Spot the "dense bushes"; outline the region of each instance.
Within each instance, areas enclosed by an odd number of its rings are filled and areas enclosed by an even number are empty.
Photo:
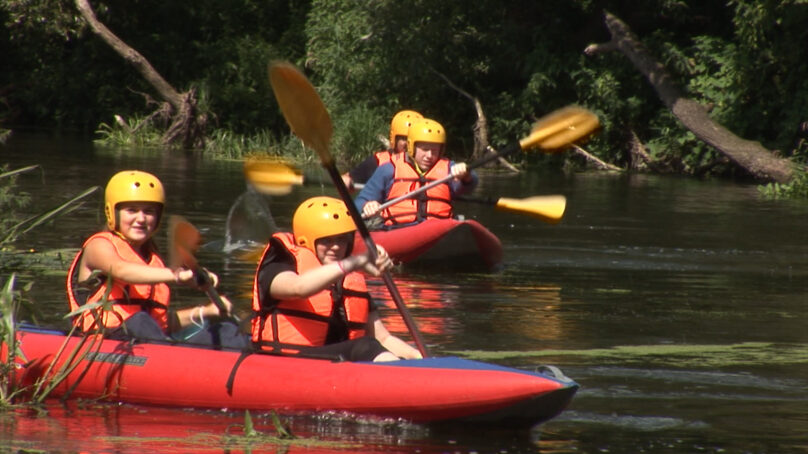
[[[99,17],[115,33],[140,52],[178,89],[199,88],[203,106],[214,116],[217,136],[276,136],[281,144],[288,130],[272,98],[266,74],[266,63],[279,57],[304,67],[323,97],[335,121],[335,152],[347,158],[364,156],[376,147],[390,117],[400,108],[414,108],[444,123],[455,155],[469,154],[475,113],[472,104],[448,83],[479,98],[488,117],[492,143],[499,145],[523,134],[537,117],[569,103],[580,103],[600,114],[605,129],[588,148],[604,160],[624,163],[630,131],[636,135],[656,158],[679,162],[681,172],[691,172],[711,162],[715,154],[675,121],[648,84],[619,52],[587,58],[581,53],[587,44],[609,40],[602,13],[606,9],[624,20],[677,81],[688,96],[712,107],[711,115],[735,133],[802,162],[808,157],[808,148],[798,135],[808,99],[808,68],[801,48],[807,40],[808,9],[798,1],[695,1],[656,0],[647,2],[579,0],[527,1],[424,1],[361,0],[296,2],[276,0],[200,1],[190,3],[112,0],[91,2]],[[123,60],[83,28],[71,0],[43,2],[0,0],[0,16],[7,25],[0,35],[0,50],[8,63],[0,78],[0,122],[7,128],[30,126],[73,128],[92,134],[101,122],[113,125],[112,116],[145,117],[154,107],[144,101],[154,91]]]

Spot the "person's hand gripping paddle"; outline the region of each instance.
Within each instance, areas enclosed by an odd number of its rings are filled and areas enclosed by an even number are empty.
[[[169,263],[172,268],[183,266],[193,271],[197,284],[204,289],[208,297],[216,306],[219,310],[221,317],[229,319],[237,324],[241,321],[234,314],[230,314],[226,306],[214,286],[207,271],[199,266],[195,254],[199,247],[201,239],[200,232],[189,222],[180,216],[172,215],[169,219]]]

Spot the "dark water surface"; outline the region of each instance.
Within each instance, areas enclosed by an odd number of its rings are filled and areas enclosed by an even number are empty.
[[[280,446],[281,452],[355,452],[736,453],[808,453],[808,203],[761,200],[755,187],[722,182],[638,175],[530,173],[521,176],[483,175],[479,195],[518,197],[561,193],[569,199],[564,221],[554,226],[480,205],[457,205],[460,212],[485,224],[505,245],[505,270],[495,274],[473,274],[397,272],[396,280],[433,353],[459,355],[517,367],[554,364],[582,385],[567,412],[528,433],[494,432],[478,428],[443,430],[401,422],[327,414],[289,419],[295,432],[338,444]],[[45,174],[20,177],[19,185],[34,197],[31,214],[53,208],[92,185],[102,186],[118,169],[139,168],[157,174],[167,187],[167,212],[182,215],[199,227],[208,243],[198,259],[222,277],[222,291],[230,295],[243,314],[247,314],[253,266],[221,248],[245,236],[261,236],[271,222],[287,230],[296,204],[309,196],[334,193],[330,185],[308,185],[268,201],[270,216],[258,202],[242,198],[230,223],[234,238],[226,239],[228,213],[245,190],[240,162],[213,161],[180,152],[126,152],[57,139],[16,138],[0,149],[0,164],[9,163],[14,168],[41,163]],[[0,413],[0,452],[27,449],[66,452],[224,452],[208,437],[224,435],[232,424],[243,424],[243,413],[133,407],[125,405],[93,404],[67,410],[55,406],[46,416],[22,412]],[[39,250],[76,247],[103,224],[101,192],[92,202],[19,240],[18,247]],[[35,282],[31,295],[51,325],[60,325],[66,306],[64,291],[64,269],[21,277]],[[400,334],[405,330],[388,300],[387,325]],[[275,452],[276,447],[234,446],[232,452]],[[200,296],[180,291],[178,304],[195,304]],[[267,415],[255,415],[258,427],[273,432]],[[374,295],[386,300],[384,286],[372,281]]]

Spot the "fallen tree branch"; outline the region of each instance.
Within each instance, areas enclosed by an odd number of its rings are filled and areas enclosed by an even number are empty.
[[[573,144],[571,148],[576,155],[583,157],[586,161],[591,163],[597,168],[601,170],[617,171],[621,171],[623,170],[619,167],[605,162],[593,155],[588,152],[581,147],[575,144]]]
[[[611,40],[607,43],[588,45],[584,52],[589,56],[614,50],[618,50],[625,55],[640,72],[645,75],[663,102],[680,122],[700,139],[717,150],[736,165],[742,168],[755,178],[765,182],[773,181],[783,183],[788,182],[795,175],[791,161],[776,156],[759,143],[741,138],[711,119],[706,108],[697,102],[685,97],[662,65],[653,59],[650,54],[625,23],[609,12],[605,12],[605,23],[611,34]]]
[[[135,68],[141,75],[171,107],[172,124],[162,138],[164,144],[171,144],[178,140],[182,141],[183,147],[188,148],[204,144],[204,131],[207,119],[205,115],[197,115],[195,89],[185,93],[179,93],[157,72],[146,58],[119,38],[102,23],[97,18],[88,0],[75,0],[76,6],[82,16],[89,25],[92,31]]]
[[[478,98],[473,96],[453,83],[447,76],[430,67],[430,70],[444,80],[447,85],[468,99],[473,103],[477,117],[477,119],[473,127],[474,137],[474,144],[472,156],[472,160],[477,160],[482,158],[488,154],[493,152],[490,146],[488,135],[487,120],[482,107],[481,103]],[[507,168],[514,173],[519,173],[519,171],[503,157],[499,157],[497,160],[499,164]]]

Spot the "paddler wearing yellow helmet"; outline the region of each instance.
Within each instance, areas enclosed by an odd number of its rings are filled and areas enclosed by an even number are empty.
[[[208,323],[223,316],[213,302],[208,301],[195,307],[173,310],[170,306],[170,283],[197,286],[194,271],[182,267],[173,269],[166,266],[155,245],[154,237],[164,213],[165,193],[162,182],[153,174],[139,170],[126,170],[115,173],[106,184],[104,208],[107,228],[90,236],[85,242],[73,261],[67,279],[67,292],[71,313],[86,304],[108,299],[110,310],[85,311],[74,317],[73,322],[85,333],[103,332],[106,338],[119,339],[168,340],[181,332],[185,341],[190,343],[242,348],[248,345],[246,336],[238,334],[238,327],[231,323]],[[223,295],[222,300],[228,311],[232,310],[232,303]],[[213,273],[209,273],[214,286],[219,280]]]
[[[349,189],[353,189],[355,184],[365,184],[378,167],[388,162],[395,154],[405,152],[407,147],[407,139],[409,128],[414,121],[423,118],[421,114],[413,110],[406,109],[397,112],[391,120],[389,134],[389,147],[379,151],[369,156],[349,172],[342,175],[344,182]]]
[[[263,253],[254,277],[253,302],[252,340],[257,349],[288,354],[312,354],[354,361],[386,361],[421,358],[419,351],[387,331],[368,292],[363,272],[376,276],[390,269],[393,264],[386,251],[378,246],[376,259],[369,253],[350,255],[356,230],[356,226],[344,202],[333,197],[319,196],[303,201],[293,215],[293,232],[280,232],[273,235]]]
[[[453,217],[452,200],[457,196],[469,193],[476,187],[478,180],[475,173],[468,171],[466,163],[456,163],[446,157],[447,134],[443,125],[432,119],[423,118],[414,120],[409,129],[407,140],[407,152],[395,155],[390,162],[379,167],[355,199],[356,206],[368,218],[381,214],[386,229],[416,224],[430,218],[444,219]],[[386,202],[411,193],[419,188],[450,175],[455,178],[444,184],[438,184],[415,197],[405,199],[391,206],[379,213],[381,205]]]

